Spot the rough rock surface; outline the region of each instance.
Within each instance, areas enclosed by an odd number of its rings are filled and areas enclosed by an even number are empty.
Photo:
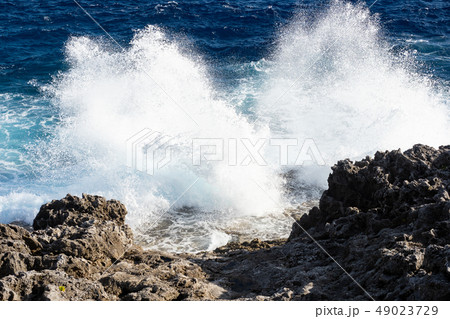
[[[82,198],[68,195],[63,199],[43,205],[34,221],[34,231],[30,232],[16,225],[0,225],[0,300],[180,300],[215,299],[222,294],[222,288],[209,282],[201,268],[184,257],[156,252],[145,252],[139,247],[134,245],[131,229],[123,223],[127,212],[124,205],[114,200],[107,201],[102,197],[83,194]]]
[[[372,298],[379,300],[450,300],[450,145],[437,150],[423,145],[417,145],[407,151],[378,152],[373,159],[369,158],[354,163],[348,160],[338,162],[329,177],[329,189],[324,192],[319,205],[295,222],[289,239],[267,242],[256,240],[243,243],[231,243],[214,251],[193,255],[181,254],[177,255],[143,250],[134,244],[131,229],[124,223],[126,210],[120,202],[86,194],[81,198],[69,195],[63,199],[43,205],[33,224],[35,230],[31,232],[17,225],[0,225],[0,300],[198,300],[229,299],[254,300],[366,300]]]
[[[339,161],[333,168],[328,180],[329,189],[322,194],[319,207],[315,207],[294,224],[290,237],[285,244],[271,247],[266,243],[255,241],[246,245],[231,244],[218,250],[214,257],[209,256],[199,263],[215,279],[227,287],[227,298],[238,298],[262,300],[360,300],[372,298],[376,300],[450,300],[450,146],[442,147],[437,150],[423,145],[416,145],[411,149],[403,153],[399,151],[376,153],[373,159],[368,158],[354,163],[349,160]]]

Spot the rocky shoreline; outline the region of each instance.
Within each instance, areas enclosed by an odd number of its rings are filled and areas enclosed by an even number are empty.
[[[450,300],[450,145],[436,149],[422,145],[416,145],[408,151],[377,152],[374,157],[355,162],[347,160],[339,161],[333,168],[328,180],[329,188],[322,196],[319,205],[295,222],[289,239],[267,242],[256,240],[242,243],[231,243],[214,251],[197,254],[173,254],[144,250],[134,243],[131,229],[125,224],[126,208],[120,202],[86,194],[81,198],[70,195],[42,206],[34,221],[32,230],[13,224],[0,224],[0,300],[308,300]]]

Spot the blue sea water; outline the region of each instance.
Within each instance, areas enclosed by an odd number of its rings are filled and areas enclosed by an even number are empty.
[[[351,1],[105,1],[85,0],[75,1],[3,1],[0,6],[0,222],[31,221],[42,203],[69,193],[79,195],[85,191],[119,199],[129,208],[129,222],[149,247],[178,251],[194,251],[214,248],[236,236],[268,238],[287,235],[291,223],[282,213],[285,208],[318,198],[326,183],[329,167],[340,158],[359,158],[377,150],[406,148],[420,142],[436,146],[449,143],[450,23],[450,3],[446,1],[405,0]],[[186,168],[188,153],[156,177],[129,170],[126,164],[126,139],[146,126],[176,137],[181,146],[196,137],[228,138],[232,137],[267,138],[277,136],[314,139],[326,162],[326,167],[303,167],[297,170],[296,191],[287,193],[282,169],[275,165],[232,168],[219,164],[200,169]],[[87,12],[102,26],[96,25]]]

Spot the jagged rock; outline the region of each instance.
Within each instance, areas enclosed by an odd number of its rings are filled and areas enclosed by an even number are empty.
[[[80,198],[68,194],[64,199],[43,205],[33,224],[35,230],[31,232],[17,225],[0,225],[0,300],[203,300],[226,299],[249,300],[366,300],[372,298],[379,300],[450,300],[450,145],[437,149],[417,144],[409,151],[378,152],[373,159],[368,157],[354,163],[348,160],[338,161],[328,179],[329,189],[323,193],[319,205],[295,222],[289,239],[266,242],[255,239],[251,242],[231,243],[214,251],[193,255],[145,251],[134,244],[131,230],[125,223],[126,209],[121,203],[98,196],[84,195]]]
[[[1,252],[5,252],[10,251],[28,253],[35,253],[42,249],[42,246],[36,238],[26,230],[22,227],[15,225],[8,225],[0,224],[0,244]]]
[[[76,226],[83,226],[93,221],[113,221],[120,226],[124,225],[125,217],[127,213],[125,206],[118,201],[114,200],[107,201],[104,197],[83,194],[81,198],[69,194],[61,200],[55,200],[42,206],[33,223],[34,230],[44,229],[48,227],[54,227],[59,225]]]
[[[90,261],[100,268],[108,266],[117,259],[121,257],[132,244],[132,234],[131,230],[127,225],[119,226],[113,222],[94,223],[87,227],[70,226],[62,225],[44,230],[34,231],[43,247],[42,250],[48,254],[54,255],[59,254],[63,254],[77,258],[82,258]]]
[[[450,299],[450,285],[447,268],[449,256],[447,246],[450,242],[450,146],[441,147],[437,150],[423,145],[416,145],[404,153],[397,151],[376,153],[374,159],[367,158],[355,163],[348,160],[340,161],[332,168],[333,172],[328,179],[329,187],[320,200],[320,206],[301,218],[294,226],[289,241],[298,241],[305,236],[303,229],[314,237],[324,241],[324,246],[328,245],[327,241],[343,242],[342,251],[337,250],[336,255],[342,264],[351,269],[352,276],[359,278],[361,283],[381,299]],[[427,293],[423,285],[427,282],[432,282],[441,288],[440,292]],[[393,289],[404,286],[396,295],[382,293],[378,287]],[[367,239],[356,248],[353,243],[363,233]],[[364,278],[363,273],[368,270],[369,266],[373,276]],[[414,280],[415,276],[423,279]],[[351,258],[358,255],[358,259]]]
[[[441,147],[437,150],[423,145],[416,145],[411,149],[403,153],[399,151],[376,153],[374,159],[368,157],[354,163],[349,160],[339,161],[333,168],[328,180],[329,186],[321,198],[319,207],[315,207],[295,223],[287,244],[268,248],[261,244],[255,251],[250,243],[242,245],[233,243],[216,250],[215,255],[200,261],[203,267],[213,279],[219,280],[228,290],[226,298],[248,300],[286,299],[291,300],[364,300],[372,297],[378,300],[450,300],[449,252],[450,234],[450,146]],[[346,275],[341,266],[354,278],[356,282]],[[287,293],[279,292],[281,286]],[[334,263],[330,255],[340,264]]]
[[[216,299],[223,293],[223,289],[207,280],[207,276],[198,265],[178,256],[156,252],[146,252],[133,244],[133,237],[130,228],[124,224],[126,209],[121,203],[96,196],[85,195],[81,198],[67,194],[66,198],[43,205],[34,222],[35,231],[31,233],[17,225],[0,225],[0,300],[170,300],[185,300]]]
[[[101,284],[97,282],[85,279],[77,279],[70,276],[64,272],[51,270],[44,270],[40,272],[32,271],[19,273],[18,275],[12,275],[5,277],[0,280],[0,300],[113,300],[117,299],[115,296],[107,294]]]

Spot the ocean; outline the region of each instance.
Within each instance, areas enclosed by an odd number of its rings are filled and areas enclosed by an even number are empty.
[[[450,143],[449,85],[450,81],[450,5],[448,1],[394,0],[364,1],[99,1],[91,0],[69,1],[3,1],[0,9],[0,222],[31,222],[43,203],[66,195],[97,194],[123,201],[129,212],[127,221],[133,229],[138,242],[147,248],[176,252],[211,250],[232,240],[286,238],[291,230],[291,211],[300,214],[316,203],[327,186],[327,177],[336,161],[346,158],[360,159],[379,150],[406,149],[417,143],[437,146]],[[165,142],[170,155],[157,171],[136,164],[140,146],[150,146],[151,135]],[[145,139],[136,144],[136,134],[144,134]]]

